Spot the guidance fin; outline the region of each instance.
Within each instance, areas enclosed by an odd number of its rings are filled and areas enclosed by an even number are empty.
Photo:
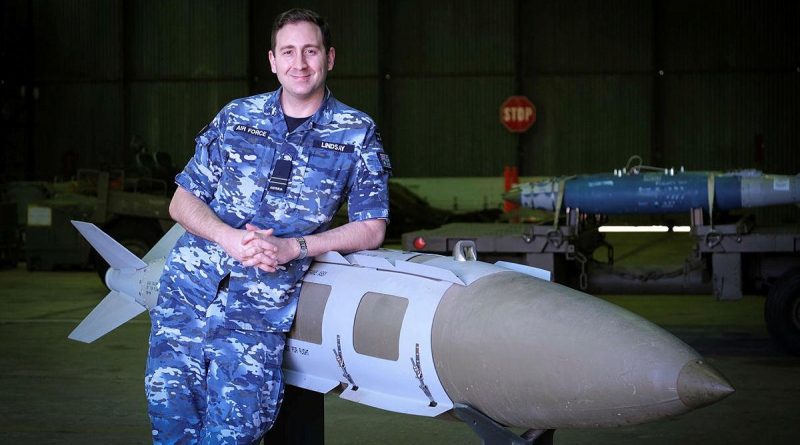
[[[135,301],[130,297],[115,291],[111,291],[69,335],[68,338],[86,343],[90,343],[141,313],[145,311],[145,307]]]
[[[148,263],[155,259],[166,258],[179,238],[185,233],[185,229],[180,224],[175,223],[172,227],[147,253],[142,259],[144,262]]]
[[[72,220],[72,224],[107,262],[111,268],[122,270],[137,270],[145,267],[148,265],[119,243],[104,232],[94,224]]]

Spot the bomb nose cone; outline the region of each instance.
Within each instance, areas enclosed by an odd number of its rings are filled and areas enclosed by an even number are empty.
[[[716,370],[701,360],[691,360],[684,365],[679,374],[677,384],[677,391],[680,399],[689,409],[695,409],[712,404],[732,394],[735,390],[725,378]]]

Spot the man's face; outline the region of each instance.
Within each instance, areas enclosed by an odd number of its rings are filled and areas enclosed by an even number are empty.
[[[324,88],[327,72],[333,68],[335,52],[331,47],[326,55],[320,29],[315,24],[303,21],[284,25],[276,34],[274,52],[270,49],[269,58],[272,72],[276,74],[284,89],[284,93],[295,99],[302,101],[313,99],[324,93]]]

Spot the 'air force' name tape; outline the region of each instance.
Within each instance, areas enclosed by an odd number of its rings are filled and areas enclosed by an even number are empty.
[[[353,145],[337,143],[318,140],[313,141],[313,147],[318,148],[329,150],[341,153],[354,153],[354,147]]]
[[[263,137],[267,137],[268,133],[266,130],[263,130],[246,126],[241,124],[239,124],[234,127],[234,131],[239,132],[246,133],[253,136]]]

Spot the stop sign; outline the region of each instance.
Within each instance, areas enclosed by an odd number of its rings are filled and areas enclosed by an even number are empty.
[[[525,96],[511,96],[502,103],[500,110],[500,121],[511,133],[521,133],[526,131],[536,122],[536,109],[532,102]]]

